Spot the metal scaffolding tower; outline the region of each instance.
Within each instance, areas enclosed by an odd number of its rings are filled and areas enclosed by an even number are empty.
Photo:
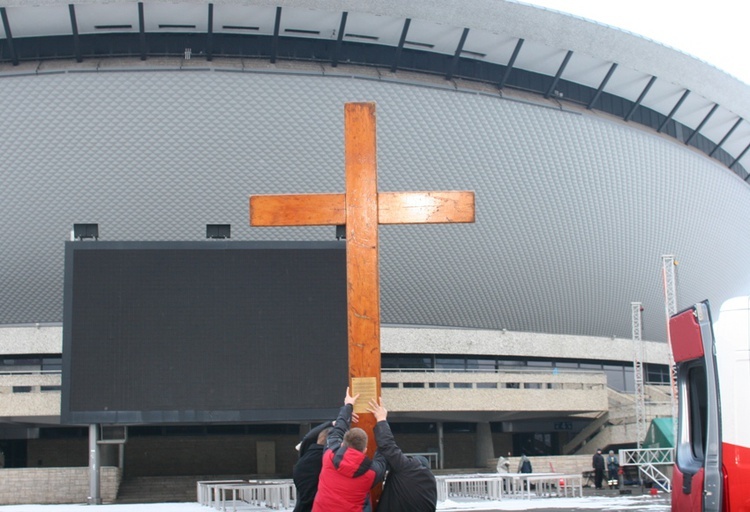
[[[646,422],[645,387],[643,364],[644,353],[642,337],[642,314],[643,308],[641,302],[631,302],[632,336],[634,344],[634,367],[635,389],[635,404],[636,426],[637,448],[640,450],[647,431]]]
[[[671,335],[669,325],[670,317],[677,312],[676,283],[676,270],[677,262],[674,255],[662,255],[662,273],[665,297],[665,306],[667,334],[670,374],[671,398],[674,442],[676,443],[678,408],[677,379],[675,362],[671,346]]]

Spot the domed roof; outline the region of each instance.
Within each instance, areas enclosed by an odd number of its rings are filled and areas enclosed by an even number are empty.
[[[483,328],[629,338],[631,301],[644,303],[644,339],[665,340],[661,256],[676,255],[678,308],[707,298],[716,303],[749,290],[744,260],[749,244],[750,189],[745,181],[750,88],[710,66],[678,52],[606,26],[510,2],[419,1],[371,3],[297,0],[284,2],[144,3],[12,3],[3,8],[0,36],[0,108],[1,112],[0,269],[0,324],[62,322],[63,245],[74,223],[97,223],[105,240],[195,240],[203,237],[208,223],[231,223],[233,239],[333,239],[334,228],[250,228],[247,224],[247,196],[256,193],[343,192],[343,103],[370,99],[378,104],[379,190],[475,190],[477,211],[474,225],[381,226],[381,294],[383,323]]]

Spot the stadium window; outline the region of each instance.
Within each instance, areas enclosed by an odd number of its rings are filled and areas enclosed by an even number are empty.
[[[453,385],[454,389],[471,389],[473,386],[473,384],[469,382],[455,382]]]
[[[666,365],[651,364],[647,363],[645,366],[645,379],[647,384],[669,384],[670,380],[669,367]]]
[[[438,389],[449,389],[450,387],[450,383],[446,382],[433,382],[429,383],[429,388]]]
[[[398,388],[398,383],[392,382],[381,382],[381,388]]]
[[[390,354],[381,356],[381,367],[385,369],[429,369],[433,367],[432,356],[410,355],[401,355]]]
[[[497,389],[499,385],[495,382],[480,382],[476,384],[477,389]]]
[[[403,388],[423,388],[425,387],[423,382],[404,382],[403,384]]]
[[[382,354],[381,357],[381,369],[385,370],[386,369],[398,369],[398,358],[395,356]]]
[[[579,363],[577,362],[557,361],[555,363],[555,367],[560,368],[577,368],[579,367]]]
[[[496,368],[496,362],[494,358],[470,358],[466,360],[466,367],[468,370],[484,372],[495,372]]]
[[[527,366],[527,362],[522,360],[506,359],[498,359],[497,364],[498,368],[503,367],[512,367]]]
[[[466,368],[466,363],[465,358],[461,357],[437,357],[435,361],[435,369],[454,371],[464,371]]]
[[[552,367],[552,362],[550,361],[537,361],[531,360],[526,364],[530,367],[543,367],[548,368]]]
[[[62,361],[60,357],[46,357],[42,358],[41,365],[41,370],[46,371],[61,371],[62,367]]]
[[[625,387],[624,391],[629,392],[635,392],[635,380],[634,371],[633,367],[626,366],[624,367],[625,381]]]
[[[580,363],[580,369],[597,370],[602,370],[602,364],[590,363]]]
[[[424,369],[430,369],[434,367],[432,356],[421,356],[416,355],[412,356],[401,356],[399,359],[399,368]]]
[[[604,372],[607,378],[607,382],[608,386],[618,391],[626,391],[624,370],[622,365],[603,365]]]
[[[394,434],[425,434],[434,433],[437,431],[435,423],[425,423],[421,422],[409,423],[389,423],[391,429]]]

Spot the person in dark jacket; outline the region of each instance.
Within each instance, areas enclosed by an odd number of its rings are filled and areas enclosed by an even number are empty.
[[[524,451],[519,461],[518,469],[518,473],[532,473],[532,465],[530,460],[528,457],[526,452]]]
[[[595,474],[595,489],[603,489],[602,485],[605,467],[605,461],[601,449],[597,449],[596,453],[594,455],[592,460],[592,464]]]
[[[378,508],[378,512],[435,512],[437,502],[437,491],[436,480],[430,469],[426,458],[406,456],[396,443],[387,420],[387,410],[374,400],[370,400],[368,411],[373,413],[377,422],[374,428],[374,432],[378,450],[384,457],[388,464],[388,471]]]
[[[298,446],[300,457],[293,469],[293,479],[296,489],[296,502],[293,512],[311,512],[314,500],[318,487],[318,482],[322,464],[322,458],[327,437],[333,422],[328,421],[312,429],[302,440]]]
[[[318,484],[318,490],[314,500],[312,512],[359,512],[371,510],[369,491],[384,478],[387,463],[380,452],[376,452],[372,460],[365,455],[368,438],[367,433],[359,428],[349,429],[354,404],[360,395],[350,396],[348,387],[345,400],[332,429],[328,435],[322,461],[322,467]]]

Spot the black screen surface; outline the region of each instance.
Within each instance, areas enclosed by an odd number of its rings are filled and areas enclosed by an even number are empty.
[[[344,244],[339,242],[70,242],[66,243],[62,398],[61,421],[68,424],[113,423],[125,424],[311,420],[333,418],[343,398],[348,377],[345,258]]]

